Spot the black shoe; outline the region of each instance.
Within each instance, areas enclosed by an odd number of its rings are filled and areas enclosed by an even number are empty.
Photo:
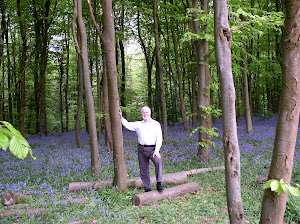
[[[145,192],[149,192],[153,190],[151,189],[145,189]]]
[[[164,191],[164,189],[161,184],[161,182],[157,182],[157,191],[162,192]]]

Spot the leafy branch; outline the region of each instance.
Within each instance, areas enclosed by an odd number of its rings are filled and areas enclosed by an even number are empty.
[[[297,187],[293,187],[289,184],[284,183],[283,179],[280,180],[280,181],[272,179],[266,182],[263,188],[265,189],[269,188],[272,190],[270,191],[276,192],[279,196],[282,192],[286,192],[289,196],[291,194],[295,196],[300,196],[300,191],[299,186],[297,183]]]
[[[2,125],[0,125],[0,150],[1,148],[5,151],[9,148],[12,154],[21,159],[23,159],[27,156],[28,152],[29,152],[32,158],[35,159],[37,158],[33,156],[33,154],[31,149],[26,139],[22,136],[20,132],[13,127],[9,122],[4,121],[0,121],[1,124],[2,122]]]

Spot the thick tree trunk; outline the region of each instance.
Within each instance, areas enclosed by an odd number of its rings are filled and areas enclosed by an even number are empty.
[[[91,156],[91,168],[94,173],[99,174],[100,172],[100,164],[98,146],[95,115],[94,103],[89,72],[88,56],[87,45],[87,40],[86,31],[82,16],[82,0],[77,0],[78,5],[77,15],[78,27],[81,39],[81,45],[80,45],[82,65],[83,65],[84,86],[87,106],[88,111],[88,126],[90,138]]]
[[[235,91],[232,73],[231,50],[232,35],[228,20],[227,0],[218,0],[214,2],[214,25],[215,49],[217,68],[220,84],[222,100],[223,128],[223,142],[225,154],[225,161],[226,191],[228,211],[231,224],[243,223],[245,222],[244,213],[242,205],[240,180],[241,182],[240,165],[240,154],[237,134],[237,130],[235,106]]]
[[[166,188],[163,192],[153,191],[143,193],[135,195],[133,198],[133,203],[135,206],[139,206],[143,205],[159,200],[173,198],[180,196],[187,193],[192,193],[197,191],[201,189],[198,183],[192,182],[193,183],[189,183],[169,188]]]
[[[160,50],[160,45],[158,28],[159,24],[158,22],[157,5],[157,0],[153,0],[153,10],[154,26],[155,44],[157,61],[157,65],[159,82],[160,93],[161,103],[162,116],[163,136],[163,140],[166,141],[168,140],[167,119],[167,111],[165,95],[164,81],[163,72],[163,67],[161,55]]]
[[[198,39],[193,42],[195,46],[196,54],[195,53],[197,66],[196,64],[198,87],[197,103],[198,105],[197,110],[198,115],[199,123],[200,128],[198,134],[198,139],[200,143],[198,149],[198,155],[201,161],[205,161],[206,162],[210,160],[209,155],[209,151],[212,145],[208,142],[211,140],[211,136],[207,133],[207,129],[211,128],[210,121],[210,115],[205,112],[205,109],[209,106],[210,102],[210,93],[207,88],[210,83],[210,79],[208,79],[209,75],[209,70],[208,65],[208,61],[205,57],[205,55],[208,51],[208,45],[206,40],[200,40]],[[201,31],[200,28],[200,21],[195,19],[193,22],[193,29],[194,33],[199,35]],[[192,0],[193,7],[196,11],[194,13],[194,18],[198,18],[198,0]],[[207,11],[207,1],[202,1],[202,9]],[[206,26],[203,27],[203,32],[206,32]]]
[[[286,17],[283,29],[282,38],[282,86],[276,133],[272,158],[268,179],[274,179],[278,180],[283,179],[285,183],[290,183],[292,173],[294,154],[298,130],[300,109],[300,84],[300,38],[299,40],[300,33],[300,1],[294,0],[290,1],[285,1],[286,11]],[[263,224],[269,223],[275,224],[283,223],[283,220],[286,206],[287,194],[284,192],[279,195],[267,188],[264,192],[260,222]]]
[[[127,178],[127,169],[124,158],[123,149],[123,139],[122,128],[120,120],[119,109],[119,99],[117,79],[117,69],[114,51],[114,42],[115,38],[114,23],[114,18],[112,8],[112,0],[102,0],[101,2],[103,10],[103,41],[104,53],[106,57],[107,74],[109,91],[109,112],[111,119],[111,123],[113,142],[114,173],[114,179],[113,183],[117,188],[119,192],[124,192],[127,188],[126,180]]]

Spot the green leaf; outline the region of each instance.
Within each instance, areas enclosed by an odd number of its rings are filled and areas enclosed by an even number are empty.
[[[281,183],[281,186],[284,192],[287,192],[285,193],[290,194],[290,192],[289,185],[285,184],[286,183]]]
[[[290,187],[290,191],[292,195],[296,196],[300,196],[299,188],[295,187]]]
[[[23,159],[27,156],[29,149],[27,141],[25,143],[23,139],[17,136],[15,136],[11,139],[9,147],[12,154],[13,154],[17,157],[21,159]]]
[[[2,122],[13,134],[17,135],[21,135],[21,133],[12,126],[9,122],[3,121]]]
[[[273,180],[270,185],[271,189],[271,191],[275,191],[276,193],[276,191],[279,187],[279,182],[277,180]]]
[[[270,179],[272,180],[269,180],[265,183],[263,187],[264,189],[269,188],[270,188],[271,183],[275,180]]]
[[[274,191],[279,195],[282,193],[283,189],[280,183],[278,182],[277,181],[278,185],[278,188]]]
[[[3,148],[4,151],[6,151],[9,145],[9,140],[7,136],[1,132],[0,133],[0,148]]]
[[[241,8],[240,7],[237,11],[238,14],[243,14],[244,12],[245,11]]]

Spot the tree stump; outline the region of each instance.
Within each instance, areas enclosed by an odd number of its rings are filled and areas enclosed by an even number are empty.
[[[144,205],[158,200],[170,198],[174,198],[182,195],[185,193],[190,193],[198,191],[200,187],[198,183],[193,182],[191,183],[184,184],[169,188],[166,188],[163,192],[153,191],[143,193],[135,195],[133,198],[133,204],[136,206]]]
[[[45,208],[39,208],[35,209],[26,209],[14,210],[0,211],[0,218],[6,217],[10,217],[22,215],[33,216],[37,216],[43,214],[43,215],[47,215]]]
[[[19,203],[20,200],[23,199],[32,199],[32,195],[30,193],[26,194],[24,194],[13,192],[7,192],[2,195],[2,200],[1,198],[2,203],[6,206],[9,206],[14,204]]]

